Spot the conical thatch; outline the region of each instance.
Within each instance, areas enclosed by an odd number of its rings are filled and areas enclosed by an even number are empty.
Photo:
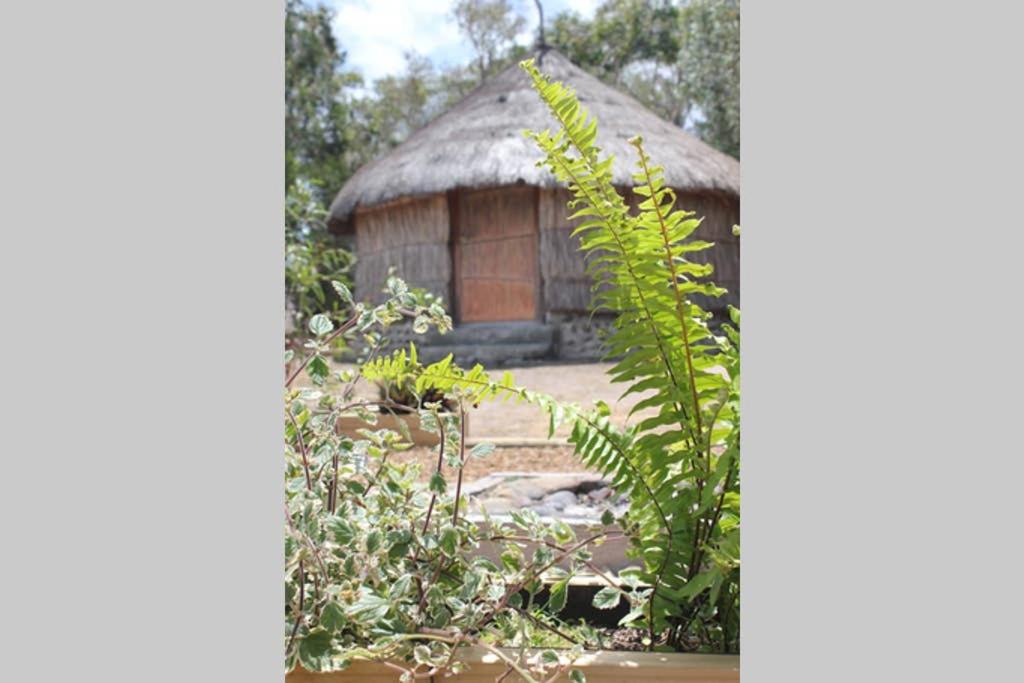
[[[387,154],[359,169],[338,193],[330,208],[330,225],[336,229],[345,227],[358,206],[368,207],[401,197],[438,193],[459,187],[476,188],[522,183],[550,188],[559,184],[548,171],[535,165],[541,155],[532,141],[521,135],[524,129],[541,130],[555,127],[555,122],[531,86],[528,75],[515,64],[475,89],[463,100]],[[640,133],[653,160],[664,167],[666,184],[679,190],[696,192],[710,191],[739,195],[739,161],[718,151],[647,110],[639,102],[592,77],[555,50],[548,50],[538,58],[538,65],[544,73],[575,88],[582,105],[599,119],[598,143],[605,152],[615,155],[614,182],[624,186],[631,185],[636,153],[627,140]]]

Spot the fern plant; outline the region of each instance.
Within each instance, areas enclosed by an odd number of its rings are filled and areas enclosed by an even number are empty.
[[[711,316],[693,301],[694,294],[715,298],[725,292],[711,281],[712,266],[692,261],[691,256],[714,246],[695,237],[702,220],[677,206],[675,193],[665,185],[662,168],[652,163],[639,136],[630,141],[637,153],[633,192],[641,199],[636,214],[612,183],[612,157],[602,155],[596,144],[598,122],[583,109],[571,88],[548,79],[528,59],[522,65],[559,126],[556,131],[527,132],[544,154],[543,164],[570,190],[572,217],[581,221],[574,231],[588,260],[588,273],[594,281],[594,308],[614,311],[617,317],[607,343],[610,358],[618,359],[611,371],[611,380],[628,386],[623,395],[651,393],[635,405],[633,412],[649,409],[654,413],[627,430],[614,427],[605,408],[575,421],[571,440],[582,460],[605,474],[632,500],[627,522],[644,569],[641,579],[654,588],[643,615],[634,611],[627,619],[646,621],[652,647],[658,633],[665,633],[668,645],[681,648],[692,637],[714,642],[725,652],[739,649],[739,311],[730,307],[732,323],[718,332],[709,327]]]

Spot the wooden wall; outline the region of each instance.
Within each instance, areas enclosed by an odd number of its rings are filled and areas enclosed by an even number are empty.
[[[541,244],[540,255],[545,310],[552,313],[571,312],[588,312],[591,298],[589,281],[584,273],[585,263],[579,251],[579,239],[569,236],[579,221],[569,221],[566,203],[571,197],[565,189],[541,189],[539,197],[539,216]],[[739,239],[732,235],[732,227],[739,223],[739,202],[735,198],[706,194],[679,193],[678,206],[705,218],[695,234],[698,238],[715,242],[715,246],[705,252],[692,255],[695,261],[711,263],[715,269],[712,277],[718,285],[730,291],[728,295],[717,299],[697,301],[705,308],[711,310],[724,308],[726,303],[739,305]],[[632,192],[622,192],[626,197],[632,196]]]
[[[442,297],[449,310],[452,304],[453,270],[448,196],[440,194],[419,198],[408,198],[367,209],[358,209],[355,219],[357,262],[355,276],[356,298],[378,302],[390,265],[412,286],[424,288]],[[588,313],[591,299],[590,286],[577,239],[569,236],[576,223],[567,220],[569,193],[563,189],[541,189],[536,191],[539,234],[540,305],[542,313]],[[694,255],[695,260],[713,263],[715,282],[730,291],[725,298],[698,302],[708,310],[722,309],[726,303],[739,305],[739,239],[732,235],[732,226],[739,223],[739,203],[737,199],[718,195],[680,193],[678,205],[705,218],[696,235],[717,245],[706,252]],[[525,202],[534,190],[522,188],[515,200]]]
[[[355,221],[357,260],[355,271],[356,300],[380,301],[383,297],[380,292],[386,280],[389,267],[394,266],[397,274],[411,286],[423,288],[443,298],[445,304],[449,306],[452,267],[449,243],[449,215],[446,195],[440,194],[421,198],[404,199],[357,211]]]
[[[540,266],[543,285],[543,307],[546,312],[585,312],[589,310],[591,296],[590,290],[591,281],[585,275],[585,262],[579,250],[579,240],[569,235],[579,222],[566,219],[569,214],[566,204],[571,197],[567,189],[540,189],[538,200],[538,216],[540,232]]]

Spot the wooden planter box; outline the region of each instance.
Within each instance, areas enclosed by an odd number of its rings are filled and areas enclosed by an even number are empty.
[[[703,683],[736,682],[740,680],[740,663],[738,655],[597,651],[586,653],[573,664],[586,675],[587,683],[648,683],[652,681],[666,683],[684,682]],[[399,673],[381,664],[372,662],[355,662],[348,669],[338,672],[315,674],[298,668],[286,676],[286,683],[396,683],[399,679]],[[449,679],[461,683],[493,683],[505,670],[504,664],[493,654],[482,648],[466,647],[461,658],[468,666],[468,670]],[[506,683],[520,683],[521,678],[514,673],[504,679]],[[558,681],[569,681],[567,674]],[[514,650],[506,650],[510,656],[514,656]]]
[[[337,433],[354,438],[359,438],[358,431],[362,429],[378,430],[387,429],[402,433],[399,424],[403,423],[407,426],[415,446],[438,446],[439,440],[437,431],[426,431],[420,428],[420,421],[418,415],[414,413],[404,414],[378,413],[376,425],[366,422],[356,415],[344,415],[339,418],[337,424]],[[465,426],[467,433],[469,428],[469,418],[468,413],[465,417]]]
[[[626,568],[639,566],[639,561],[626,556],[629,543],[628,538],[619,536],[600,545],[589,548],[593,555],[593,563],[603,571],[617,573]],[[499,564],[501,551],[504,546],[499,542],[482,541],[477,551],[479,555]],[[596,521],[568,518],[562,519],[572,528],[577,537],[583,538]],[[489,531],[489,527],[480,514],[469,514],[468,519],[478,525],[485,536]],[[519,543],[528,557],[539,547],[536,542]],[[495,522],[507,523],[508,519],[505,515],[496,514],[491,517]],[[567,558],[556,565],[564,569],[569,567],[572,561]],[[618,526],[612,526],[609,531],[618,532]]]

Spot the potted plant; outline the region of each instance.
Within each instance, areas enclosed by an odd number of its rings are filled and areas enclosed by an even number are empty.
[[[369,426],[401,432],[413,445],[434,447],[440,443],[437,430],[424,428],[419,414],[430,406],[436,406],[438,415],[453,416],[460,410],[457,401],[436,387],[426,386],[421,389],[416,388],[414,380],[424,370],[416,356],[416,350],[413,344],[407,352],[402,348],[394,359],[385,358],[365,363],[361,369],[361,377],[377,386],[378,400],[364,410],[341,415],[338,420],[338,428],[341,433],[353,437]],[[468,414],[463,413],[460,417],[464,429],[468,430]],[[398,367],[404,367],[399,373],[394,370]]]
[[[657,407],[657,415],[627,429],[613,425],[606,405],[586,410],[516,386],[508,372],[494,380],[480,367],[461,369],[449,358],[425,367],[417,361],[414,347],[365,364],[336,397],[322,393],[329,370],[323,354],[337,336],[387,326],[406,316],[416,319],[418,329],[451,326],[440,306],[426,306],[397,279],[389,282],[390,298],[375,309],[356,304],[354,314],[337,326],[324,315],[309,321],[315,339],[299,370],[309,374],[315,389],[286,393],[286,576],[285,649],[289,680],[424,680],[455,674],[462,680],[583,681],[738,680],[739,608],[739,356],[738,311],[732,311],[733,324],[715,330],[690,295],[722,293],[708,278],[711,269],[687,258],[711,245],[690,238],[700,222],[680,209],[637,139],[636,193],[643,199],[635,216],[612,185],[608,165],[594,145],[596,126],[566,87],[548,81],[529,61],[523,63],[560,126],[559,132],[532,133],[550,168],[572,191],[581,244],[598,284],[595,304],[618,311],[609,353],[619,359],[610,377],[636,391],[655,390],[637,407]],[[483,444],[467,450],[464,418],[467,408],[489,400],[527,401],[548,413],[552,429],[570,423],[576,453],[630,499],[630,508],[620,519],[609,513],[583,534],[558,519],[543,519],[528,510],[512,512],[504,523],[488,519],[479,526],[467,519],[461,474],[468,457],[486,457],[493,447]],[[397,463],[388,456],[409,443],[389,429],[362,429],[357,436],[339,434],[334,426],[339,414],[366,406],[352,399],[351,385],[368,377],[455,402],[446,412],[442,400],[421,401],[416,409],[422,427],[437,434],[437,458],[425,483],[415,463]],[[561,620],[573,578],[588,571],[604,583],[591,599],[594,609],[626,608],[612,632]],[[617,534],[626,535],[641,566],[612,578],[592,565],[593,548]],[[478,554],[484,542],[501,546],[497,562]]]

